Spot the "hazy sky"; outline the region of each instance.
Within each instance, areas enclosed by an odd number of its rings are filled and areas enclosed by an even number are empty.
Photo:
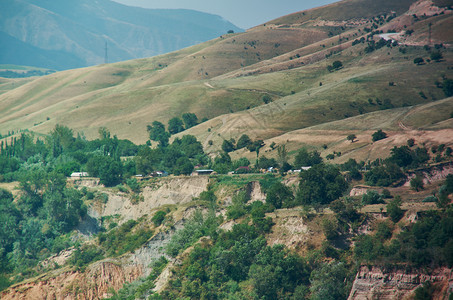
[[[336,2],[336,0],[113,0],[127,5],[149,8],[180,8],[191,9],[219,15],[223,17],[237,26],[246,29],[274,19],[287,14],[310,8],[321,6],[330,3]]]

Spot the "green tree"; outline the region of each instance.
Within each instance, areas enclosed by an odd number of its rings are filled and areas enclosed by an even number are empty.
[[[320,155],[316,150],[312,152],[308,152],[305,148],[302,148],[297,154],[295,158],[294,167],[300,169],[298,168],[304,167],[317,165],[322,163],[322,159]]]
[[[415,63],[413,64],[422,65],[424,63],[424,59],[422,57],[418,57],[416,58],[415,58],[413,62]]]
[[[271,167],[277,167],[278,163],[277,162],[274,158],[270,158],[270,159],[265,156],[260,156],[258,160],[258,164],[257,167],[261,169],[267,169]]]
[[[63,190],[48,191],[45,195],[45,207],[47,214],[47,218],[53,229],[59,232],[64,233],[68,232],[77,226],[82,218],[86,215],[87,210],[82,200],[82,196],[79,191],[71,188],[71,189],[64,188]]]
[[[159,146],[164,147],[168,146],[168,142],[170,137],[170,133],[168,133],[165,129],[165,125],[158,121],[153,121],[152,125],[148,125],[147,128],[147,132],[148,130],[150,140],[156,141],[159,142]]]
[[[171,135],[176,134],[183,131],[184,129],[183,122],[180,118],[176,117],[173,118],[168,121],[168,130]]]
[[[49,137],[47,139],[47,144],[49,148],[51,155],[55,158],[62,154],[64,149],[69,148],[71,144],[75,141],[74,135],[72,129],[62,125],[57,124],[54,129],[50,133]]]
[[[182,116],[183,121],[185,126],[185,129],[188,129],[198,124],[198,120],[197,116],[193,113],[184,113]]]
[[[379,140],[385,139],[387,136],[387,134],[386,133],[381,130],[383,129],[379,129],[379,130],[373,133],[372,136],[372,141],[375,142]]]
[[[248,135],[244,134],[238,139],[238,141],[236,147],[238,149],[240,149],[246,147],[250,144],[252,143],[252,142]]]
[[[156,226],[160,226],[164,220],[166,215],[166,212],[160,210],[155,213],[151,220],[154,224]]]
[[[201,143],[197,140],[195,136],[191,135],[185,135],[181,138],[183,139],[176,138],[172,144],[171,147],[183,153],[188,157],[190,158],[194,158],[198,155],[204,155],[203,147]]]
[[[396,164],[401,167],[405,167],[411,165],[413,161],[413,155],[411,149],[407,146],[402,146],[400,147],[394,146],[391,151],[391,155],[388,159],[388,161],[390,161]]]
[[[231,152],[235,150],[234,141],[235,140],[224,140],[221,147],[223,148],[221,149],[227,153]]]
[[[159,164],[162,158],[162,151],[159,149],[151,149],[148,147],[143,147],[138,153],[136,157],[134,158],[136,166],[136,170],[138,174],[147,175],[152,173],[157,165]]]
[[[101,140],[106,140],[110,139],[110,130],[109,132],[108,128],[104,127],[100,127],[98,130],[99,136]]]
[[[318,164],[308,170],[301,172],[300,177],[299,190],[297,194],[298,202],[304,204],[312,205],[317,204],[327,204],[339,198],[347,189],[348,185],[344,178],[341,174],[337,167],[330,165]]]
[[[424,187],[423,178],[421,176],[417,175],[415,177],[410,180],[410,185],[412,189],[418,192],[419,191],[424,189]]]
[[[13,195],[8,191],[4,189],[0,189],[0,251],[0,260],[2,260],[2,250],[9,252],[12,250],[13,243],[18,239],[19,235],[19,223],[22,217],[13,200]],[[0,263],[0,274],[2,271],[2,269],[6,267],[3,263]]]
[[[130,187],[132,191],[136,193],[140,192],[140,185],[136,178],[129,178],[126,180],[126,184]]]
[[[443,58],[443,56],[441,52],[439,51],[434,51],[432,52],[431,52],[430,56],[431,60],[438,62]]]
[[[267,95],[263,95],[262,100],[265,104],[267,104],[273,101],[272,100],[272,99],[269,95],[265,94]]]
[[[372,185],[381,186],[389,186],[405,178],[405,175],[399,166],[393,163],[389,162],[382,166],[375,167],[368,171],[365,175],[365,180],[368,184]]]
[[[355,134],[351,134],[347,136],[347,140],[352,142],[350,143],[353,143],[356,138],[357,138]]]
[[[284,164],[288,163],[288,153],[286,149],[286,145],[281,145],[277,147],[277,158],[278,162],[280,165],[281,166],[286,165]]]
[[[362,195],[362,204],[365,205],[380,204],[385,203],[383,200],[383,196],[378,193],[377,191],[373,190],[368,190],[367,193]]]
[[[453,79],[446,78],[443,80],[442,87],[443,91],[446,97],[450,97],[453,96]]]
[[[123,167],[120,161],[116,160],[109,156],[98,155],[94,155],[88,160],[87,165],[87,170],[90,175],[96,177],[100,177],[100,183],[108,187],[113,186],[121,182],[123,174]]]
[[[334,61],[332,64],[333,69],[337,69],[336,70],[341,68],[342,66],[343,68],[343,65],[341,61]]]
[[[251,152],[256,152],[258,157],[260,149],[265,145],[263,140],[256,140],[249,144],[246,148]]]
[[[279,209],[283,207],[288,207],[288,205],[294,204],[294,196],[292,191],[285,185],[280,182],[275,182],[268,190],[266,194],[266,203],[272,204],[275,208]]]
[[[399,196],[397,196],[389,202],[386,207],[388,216],[389,216],[391,220],[395,223],[399,221],[404,214],[403,210],[401,208],[401,202],[402,204],[401,197]]]
[[[189,158],[184,156],[177,159],[174,169],[173,167],[173,173],[176,175],[189,175],[193,172],[194,168],[194,167]]]
[[[310,287],[311,295],[310,299],[315,300],[329,300],[346,299],[348,290],[347,290],[345,282],[348,271],[342,262],[335,262],[321,264],[323,265],[311,272],[310,279],[311,285]]]

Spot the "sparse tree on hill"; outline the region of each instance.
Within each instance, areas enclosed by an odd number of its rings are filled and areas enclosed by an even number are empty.
[[[387,134],[386,133],[381,130],[383,129],[379,129],[379,130],[374,133],[373,133],[372,137],[372,141],[375,142],[379,140],[385,139],[387,136]]]
[[[271,101],[272,103],[272,98],[268,95],[267,94],[262,97],[262,101],[266,104],[270,103]]]
[[[357,138],[355,134],[351,134],[347,136],[347,140],[351,141],[352,144],[356,138]]]

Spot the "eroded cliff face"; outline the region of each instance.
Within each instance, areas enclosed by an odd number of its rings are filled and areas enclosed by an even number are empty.
[[[405,272],[401,270],[386,272],[377,267],[372,267],[362,266],[357,274],[354,282],[348,300],[363,300],[378,299],[382,300],[389,299],[411,299],[414,295],[414,291],[425,282],[429,281],[436,285],[435,293],[433,299],[448,299],[449,295],[453,292],[453,270],[446,268],[437,269],[430,274],[419,273],[415,272]]]
[[[99,299],[108,296],[110,288],[116,290],[122,287],[125,282],[133,281],[142,275],[142,270],[137,266],[122,266],[116,262],[103,261],[92,264],[83,273],[78,271],[59,270],[51,276],[39,277],[11,287],[0,295],[0,299],[34,299],[38,300],[51,299],[63,299],[67,300],[80,299]]]
[[[126,221],[130,219],[137,219],[157,208],[166,205],[178,205],[190,202],[194,197],[198,197],[200,193],[206,190],[209,182],[209,177],[205,176],[195,176],[191,177],[171,177],[165,178],[150,184],[143,189],[142,194],[142,200],[132,204],[129,195],[115,194],[110,194],[109,199],[105,206],[97,210],[96,217],[115,215],[120,215],[122,220]]]

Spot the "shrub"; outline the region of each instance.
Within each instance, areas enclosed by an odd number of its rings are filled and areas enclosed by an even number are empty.
[[[395,197],[395,198],[388,203],[386,207],[387,209],[387,213],[391,220],[395,223],[396,223],[400,220],[404,213],[400,206],[401,206],[401,198],[398,196]]]
[[[410,180],[410,184],[411,188],[418,192],[419,191],[424,189],[424,187],[423,178],[417,175],[415,177]]]
[[[439,51],[433,51],[435,52],[431,52],[430,56],[431,60],[433,60],[437,62],[439,62],[443,57],[442,53]]]
[[[420,57],[416,57],[418,58],[415,58],[413,62],[414,62],[414,64],[420,65],[424,63],[424,59]]]
[[[362,195],[362,204],[365,205],[376,204],[380,204],[385,203],[382,198],[383,198],[377,191],[373,190],[368,190],[366,194]]]
[[[428,196],[422,200],[422,202],[427,203],[432,203],[430,202],[436,203],[438,201],[437,197],[436,197],[432,195],[430,196]]]
[[[272,103],[272,98],[268,95],[267,94],[262,97],[262,101],[266,104],[270,103],[271,101]]]
[[[128,178],[126,182],[129,187],[130,187],[132,191],[137,193],[140,192],[140,185],[137,180],[136,178]]]
[[[266,203],[272,204],[275,208],[279,209],[283,207],[289,207],[294,206],[294,196],[292,192],[288,187],[283,184],[279,182],[275,182],[269,189],[267,192],[266,199]]]
[[[164,220],[166,215],[166,212],[162,211],[157,211],[151,219],[155,226],[160,226]]]

